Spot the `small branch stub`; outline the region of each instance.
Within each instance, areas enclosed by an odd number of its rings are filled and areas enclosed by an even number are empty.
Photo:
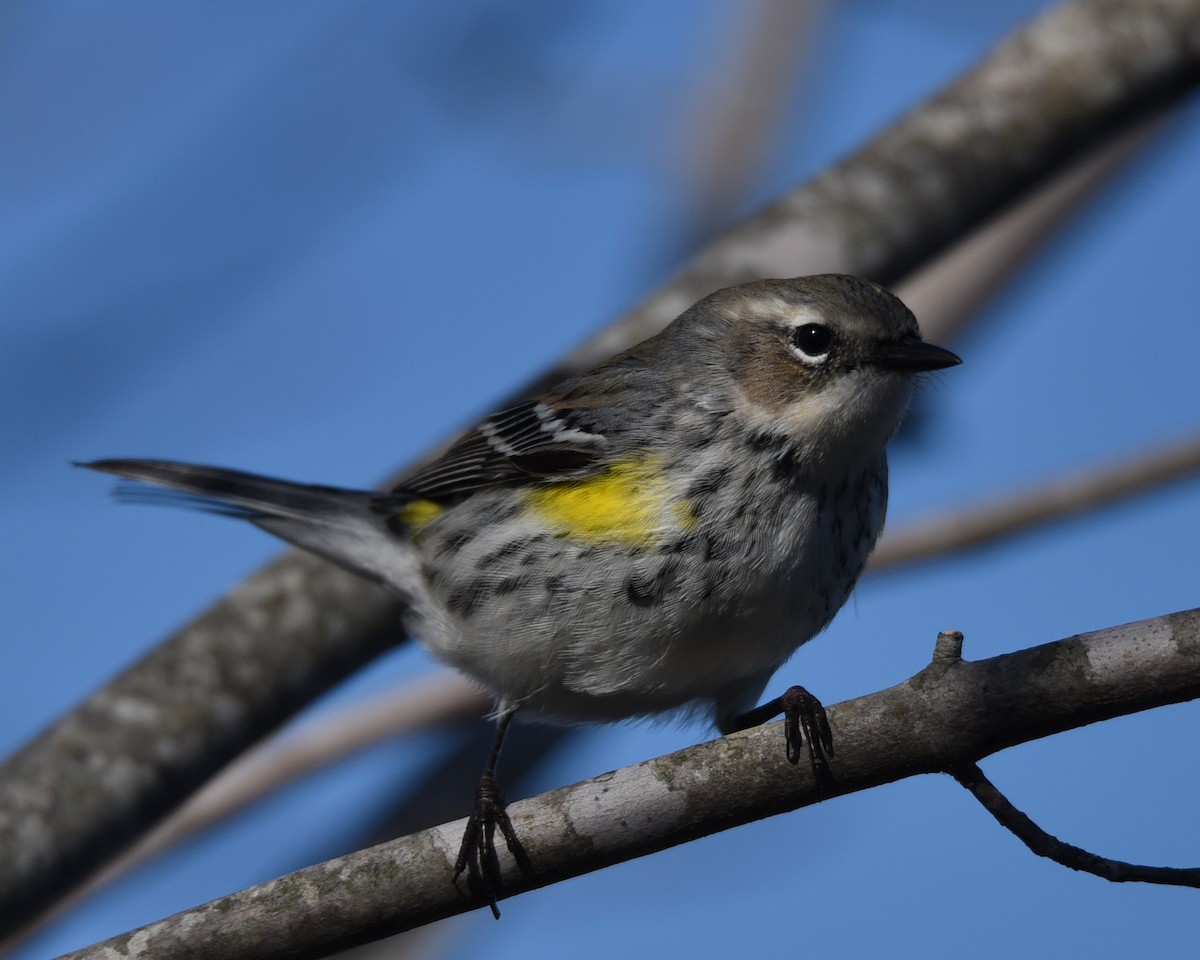
[[[962,659],[962,648],[964,640],[964,636],[962,632],[954,630],[943,630],[938,634],[932,659],[935,662],[958,661]]]

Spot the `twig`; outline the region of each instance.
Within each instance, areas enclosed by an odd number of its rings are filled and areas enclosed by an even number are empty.
[[[510,896],[757,819],[918,774],[961,768],[998,750],[1085,724],[1200,696],[1200,610],[1193,610],[1070,638],[976,663],[957,658],[960,635],[943,633],[930,666],[900,685],[829,709],[839,750],[819,788],[809,767],[786,762],[781,722],[754,728],[514,804],[508,809],[537,872],[526,878],[504,851],[500,852],[505,894]],[[72,954],[72,960],[171,956],[196,960],[314,958],[483,905],[465,898],[448,882],[465,821],[458,821],[302,870],[266,884],[247,889]]]
[[[945,556],[998,541],[1055,520],[1067,518],[1200,472],[1200,436],[1181,440],[1139,455],[1041,483],[1033,489],[986,504],[916,522],[884,536],[871,558],[869,569],[875,572]]]
[[[1200,887],[1200,868],[1178,868],[1137,865],[1100,856],[1066,843],[1047,833],[1016,807],[992,784],[976,764],[966,764],[949,770],[954,778],[975,797],[1002,826],[1011,832],[1033,852],[1074,870],[1090,873],[1113,882],[1143,882],[1176,886]]]
[[[487,708],[486,697],[459,675],[447,674],[404,687],[328,717],[320,726],[297,732],[280,743],[269,743],[247,754],[196,794],[176,812],[66,900],[55,905],[54,916],[169,847],[227,817],[296,778],[377,741],[475,715]],[[982,546],[1049,522],[1101,507],[1200,471],[1200,437],[1169,445],[1135,459],[1061,479],[996,504],[973,508],[911,525],[885,537],[871,561],[872,573],[941,558],[961,550]],[[27,926],[0,942],[0,951],[31,932]],[[51,917],[38,918],[39,927]]]

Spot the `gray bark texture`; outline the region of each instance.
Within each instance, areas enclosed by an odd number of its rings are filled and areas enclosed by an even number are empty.
[[[0,767],[0,934],[14,930],[121,850],[171,810],[227,762],[387,646],[400,639],[397,607],[379,588],[311,556],[293,551],[269,566],[73,710]]]
[[[531,880],[521,874],[506,850],[500,849],[506,897],[742,824],[914,775],[957,769],[1005,748],[1085,724],[1200,696],[1200,609],[1196,609],[1085,634],[979,662],[960,659],[962,634],[942,633],[929,667],[897,686],[828,709],[837,751],[819,788],[808,764],[793,765],[786,760],[782,723],[773,723],[689,748],[510,805],[509,812],[537,873]],[[192,960],[276,960],[319,957],[481,906],[482,901],[464,896],[449,882],[465,821],[458,821],[332,860],[231,895],[66,956],[71,960],[164,957]]]
[[[1200,8],[1195,0],[1074,0],[1050,11],[999,45],[980,65],[826,173],[763,210],[700,252],[680,276],[542,378],[549,383],[647,336],[703,294],[729,284],[762,277],[840,270],[889,283],[961,235],[1098,138],[1185,93],[1200,77]],[[374,588],[313,559],[290,554],[266,569],[67,715],[0,767],[0,936],[16,928],[91,873],[179,803],[207,777],[316,696],[401,638],[396,604]]]

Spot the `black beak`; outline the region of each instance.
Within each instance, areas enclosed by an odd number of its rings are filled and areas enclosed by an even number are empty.
[[[921,372],[937,370],[960,364],[963,360],[950,351],[915,337],[905,337],[897,341],[880,345],[872,359],[875,364],[886,369],[908,372]]]

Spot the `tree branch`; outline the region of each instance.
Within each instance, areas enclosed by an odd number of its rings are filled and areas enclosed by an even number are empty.
[[[1014,536],[1029,529],[1092,510],[1149,489],[1191,476],[1200,471],[1200,436],[1189,437],[1122,460],[1038,483],[1034,488],[998,500],[911,523],[882,538],[869,563],[869,571],[876,572],[946,556]]]
[[[918,774],[959,769],[1003,748],[1097,721],[1200,696],[1200,610],[1192,610],[1082,635],[975,663],[957,657],[961,634],[942,633],[932,663],[905,683],[829,709],[838,751],[819,790],[809,767],[786,762],[780,722],[702,744],[511,805],[510,813],[537,871],[533,879],[523,877],[505,851],[500,851],[506,895],[513,895],[768,816]],[[69,959],[176,956],[190,960],[314,958],[483,905],[460,894],[449,882],[464,823],[459,821],[333,860],[236,893],[70,955]]]
[[[676,280],[530,386],[551,382],[647,336],[704,293],[743,279],[836,270],[890,282],[962,234],[1096,138],[1189,89],[1200,75],[1200,39],[1193,0],[1074,0],[1040,17],[1000,45],[982,64],[824,175],[765,209],[702,251]],[[170,810],[211,774],[303,705],[398,640],[398,606],[374,588],[311,558],[289,553],[63,718],[0,768],[0,933],[11,929],[82,879]]]

